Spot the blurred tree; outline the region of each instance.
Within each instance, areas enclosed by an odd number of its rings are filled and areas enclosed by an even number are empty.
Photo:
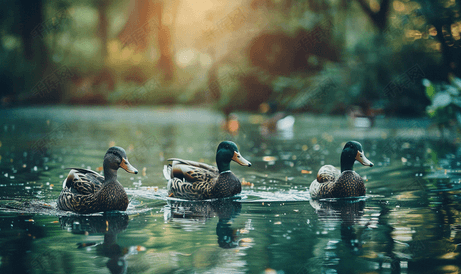
[[[33,1],[27,0],[19,0],[21,22],[20,31],[21,37],[23,41],[24,45],[24,56],[29,60],[36,60],[43,65],[46,65],[46,52],[47,50],[44,44],[42,39],[36,39],[31,35],[34,29],[44,21],[42,13],[43,8],[43,4],[42,0]]]
[[[32,35],[33,31],[44,21],[43,12],[43,0],[34,1],[22,0],[14,1],[1,1],[0,6],[1,13],[0,26],[2,30],[1,61],[0,71],[1,71],[0,81],[3,87],[0,92],[3,105],[7,105],[11,102],[17,100],[25,100],[30,99],[32,95],[22,91],[29,90],[46,75],[47,68],[49,64],[48,51],[43,40]],[[10,44],[6,48],[4,44]],[[20,41],[19,43],[14,41]]]
[[[217,71],[219,66],[217,65],[219,64],[216,60],[216,54],[214,49],[210,48],[208,51],[212,60],[212,65],[207,74],[207,81],[209,94],[208,95],[207,101],[213,101],[218,102],[221,97],[221,88],[219,82],[218,72]],[[230,113],[225,113],[226,117],[227,118],[229,114]]]
[[[169,27],[163,23],[162,16],[163,7],[163,3],[159,3],[157,10],[156,8],[157,13],[157,17],[159,21],[158,29],[158,33],[157,40],[160,52],[160,58],[158,62],[158,66],[164,71],[165,75],[165,80],[169,81],[173,79],[174,75],[174,68],[172,47],[171,36],[171,31]],[[176,8],[173,16],[175,19],[177,10],[177,5],[175,5]],[[176,1],[177,4],[179,1]]]
[[[423,27],[426,31],[433,27],[436,29],[436,38],[440,43],[440,49],[442,54],[444,66],[442,68],[445,72],[445,81],[448,81],[448,73],[453,72],[456,76],[461,77],[461,41],[460,37],[461,27],[461,16],[460,18],[461,1],[444,1],[422,0],[417,0],[420,4],[421,8],[415,11],[415,16],[424,18],[426,22]]]
[[[107,53],[108,33],[108,28],[107,9],[109,5],[109,1],[107,0],[100,0],[95,3],[97,7],[98,15],[98,33],[101,40],[101,56],[103,57],[104,63],[105,64],[106,64],[108,55]]]
[[[382,0],[381,3],[378,3],[377,0],[366,1],[364,0],[357,0],[358,4],[359,3],[363,10],[371,20],[373,23],[378,29],[380,33],[384,32],[387,26],[389,6],[391,1],[389,0]]]
[[[149,44],[148,33],[156,31],[157,35],[157,43],[160,53],[160,58],[157,65],[163,70],[164,74],[165,80],[169,81],[173,79],[175,67],[174,68],[171,38],[170,27],[166,26],[162,16],[164,11],[163,7],[164,3],[161,1],[145,0],[131,0],[130,15],[122,31],[119,33],[118,38],[126,45],[134,46],[137,51],[142,51],[146,50]],[[172,15],[174,24],[179,1],[175,1]],[[136,35],[141,32],[145,35]],[[154,28],[156,24],[157,29]]]
[[[133,0],[130,1],[129,13],[130,15],[122,31],[118,34],[118,38],[124,43],[124,46],[132,46],[138,51],[143,51],[147,49],[149,40],[148,42],[149,35],[135,35],[141,31],[145,32],[144,34],[152,32],[154,28],[154,24],[150,23],[151,22],[157,23],[157,21],[150,21],[158,16],[158,15],[155,9],[158,8],[149,0],[141,0],[139,1]],[[136,39],[131,39],[134,35]]]

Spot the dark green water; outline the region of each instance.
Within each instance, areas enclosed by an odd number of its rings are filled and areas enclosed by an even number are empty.
[[[461,153],[450,138],[441,141],[425,120],[379,119],[372,129],[357,129],[349,126],[346,118],[298,115],[293,129],[266,134],[254,122],[258,117],[241,114],[238,134],[231,135],[220,128],[221,116],[210,111],[177,109],[148,109],[64,108],[55,107],[0,110],[0,197],[0,273],[456,273],[460,271],[460,195]],[[169,156],[214,163],[216,145],[226,138],[238,143],[242,155],[254,164],[250,169],[231,163],[231,168],[237,176],[252,184],[244,187],[242,194],[237,199],[198,203],[167,201],[162,168]],[[124,185],[131,200],[127,213],[95,214],[87,217],[53,211],[66,174],[65,167],[99,168],[108,146],[124,146],[131,163],[141,172],[136,176],[119,170],[119,181]],[[372,168],[356,165],[354,169],[366,179],[367,197],[359,201],[311,201],[307,189],[323,164],[339,165],[339,155],[345,142],[352,139],[361,142],[367,157],[376,165]],[[18,208],[29,200],[32,206],[28,209]]]

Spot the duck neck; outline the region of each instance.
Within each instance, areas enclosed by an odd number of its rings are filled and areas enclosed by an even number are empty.
[[[117,170],[114,169],[110,167],[110,165],[108,161],[104,161],[103,168],[104,176],[105,180],[104,180],[105,182],[116,181],[117,179]]]
[[[341,155],[341,172],[348,170],[353,170],[353,166],[355,159],[354,157],[351,157],[351,153],[345,150],[344,150]]]
[[[228,162],[218,161],[217,164],[219,172],[221,173],[230,171],[230,161]]]
[[[228,171],[230,171],[230,157],[227,153],[220,150],[220,151],[217,152],[216,157],[216,162],[220,173]]]

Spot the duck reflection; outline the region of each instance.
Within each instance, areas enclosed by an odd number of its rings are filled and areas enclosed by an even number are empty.
[[[358,233],[361,229],[357,229],[355,225],[361,221],[363,216],[366,203],[363,199],[329,199],[327,200],[310,200],[311,206],[315,209],[320,221],[325,224],[324,229],[330,231],[338,228],[338,224],[340,225],[339,229],[340,229],[341,240],[335,239],[330,239],[324,248],[325,252],[323,267],[330,269],[332,271],[340,271],[342,267],[349,264],[348,262],[342,262],[344,256],[340,255],[344,250],[344,246],[347,253],[353,254],[353,258],[358,258],[358,256],[363,255],[363,250],[362,246],[363,242],[361,238],[362,233]],[[323,242],[318,243],[323,245]]]
[[[183,222],[198,221],[206,222],[208,219],[218,217],[219,219],[216,228],[216,234],[218,238],[218,245],[222,248],[234,248],[239,246],[239,234],[240,229],[232,228],[232,220],[240,214],[241,210],[241,203],[233,199],[218,199],[220,200],[208,201],[182,201],[168,200],[168,205],[165,206],[164,211],[164,215],[165,221]]]
[[[315,209],[320,221],[340,221],[344,225],[351,225],[355,224],[360,221],[363,215],[365,206],[365,200],[361,199],[327,199],[323,200],[309,200],[311,206]]]
[[[106,213],[102,216],[62,216],[59,221],[62,228],[70,231],[75,234],[95,234],[104,233],[104,239],[102,243],[92,242],[77,243],[78,248],[95,248],[98,255],[108,257],[109,260],[106,264],[111,273],[126,273],[127,269],[126,256],[137,252],[138,248],[136,247],[123,247],[117,244],[117,234],[123,231],[127,228],[129,220],[128,215],[121,213]]]

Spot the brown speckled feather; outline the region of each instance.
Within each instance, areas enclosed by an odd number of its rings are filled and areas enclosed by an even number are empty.
[[[174,158],[175,159],[168,159],[173,161],[172,165],[166,166],[166,172],[165,177],[169,180],[168,187],[168,194],[173,197],[194,200],[199,200],[217,198],[229,197],[237,194],[241,192],[241,184],[239,179],[231,172],[220,174],[219,173],[217,168],[209,165],[192,161],[183,160]]]
[[[100,190],[104,181],[104,177],[101,175],[91,170],[76,168],[72,168],[69,173],[64,183],[63,187],[67,187],[74,193],[86,195],[94,193]]]
[[[363,151],[362,146],[358,141],[348,141],[344,146],[340,157],[342,173],[340,175],[337,169],[330,165],[322,166],[318,172],[317,179],[312,182],[309,189],[312,199],[321,198],[334,198],[353,197],[364,196],[366,193],[365,185],[361,176],[353,170],[353,166],[356,160],[364,166],[373,167],[374,164],[369,160],[368,160]]]
[[[332,192],[333,197],[350,197],[365,196],[365,186],[362,177],[356,172],[351,170],[347,170],[342,173],[336,182],[332,187],[331,194]]]
[[[217,168],[213,166],[204,163],[193,161],[180,159],[178,158],[169,158],[168,161],[172,161],[173,162],[172,165],[174,166],[178,164],[182,164],[188,166],[200,168],[200,169],[209,171],[210,172],[218,174],[219,172]]]
[[[84,169],[72,169],[69,173],[62,190],[58,198],[57,205],[58,209],[84,214],[113,210],[118,210],[125,211],[129,202],[127,195],[122,185],[116,181],[108,182],[103,185],[104,177],[93,171]]]
[[[332,180],[336,177],[330,174],[318,176],[318,178],[330,178],[330,180],[323,180],[320,184],[317,179],[313,181],[309,189],[310,194],[312,198],[335,198],[350,197],[365,196],[365,186],[363,180],[357,172],[349,170],[346,170],[341,174],[337,180]]]
[[[216,198],[220,198],[233,196],[240,193],[241,191],[241,183],[239,179],[231,172],[227,172],[229,173],[224,173],[219,175],[214,186],[212,187],[211,192],[212,197]]]

